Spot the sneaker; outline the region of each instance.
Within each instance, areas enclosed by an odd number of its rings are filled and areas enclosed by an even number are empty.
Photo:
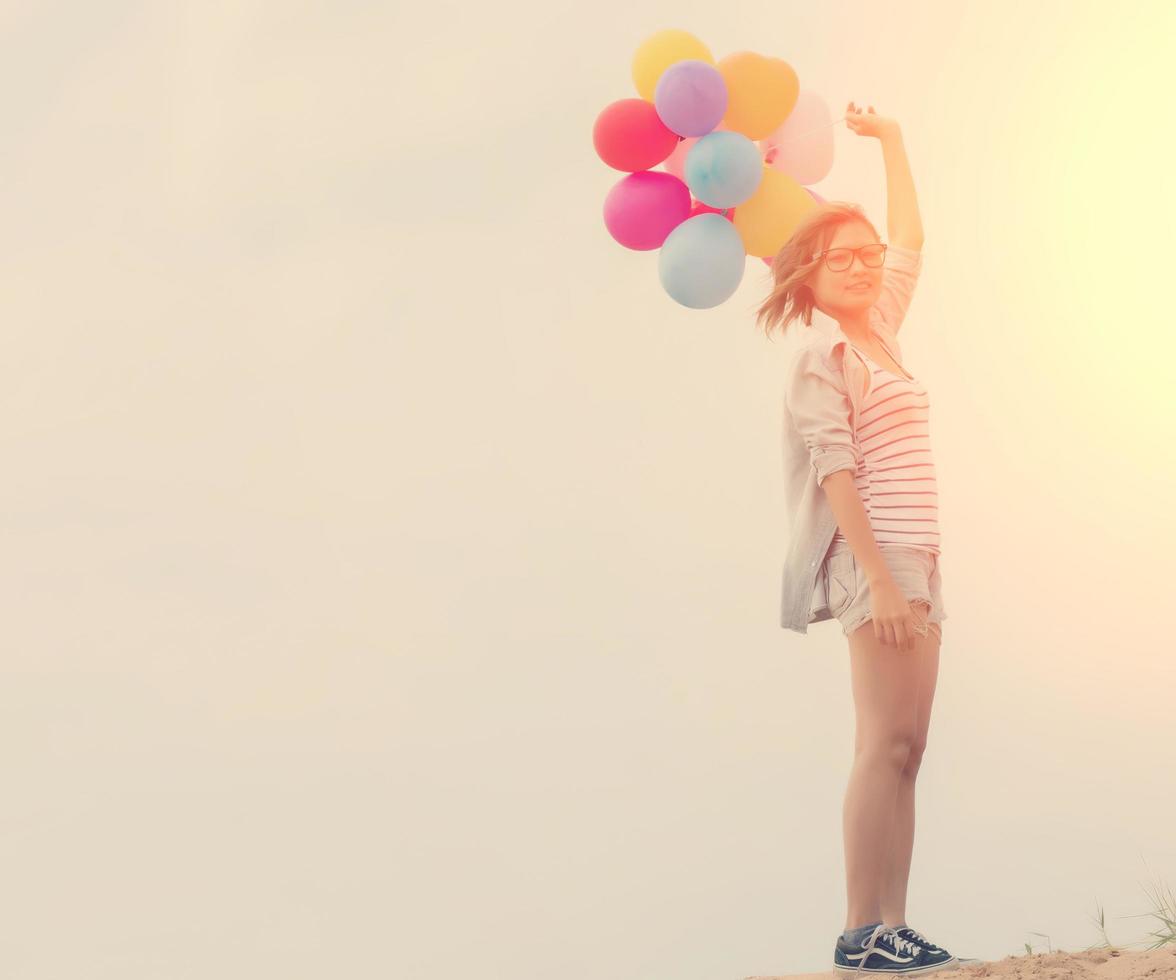
[[[931,958],[922,946],[902,937],[892,928],[879,924],[860,946],[846,940],[843,934],[839,934],[835,945],[834,970],[841,974],[868,973],[878,973],[902,975],[929,973],[944,968],[946,964]]]
[[[924,951],[926,961],[938,963],[945,968],[960,965],[960,960],[945,949],[927,940],[925,936],[908,926],[903,926],[896,930],[900,937],[921,947]]]

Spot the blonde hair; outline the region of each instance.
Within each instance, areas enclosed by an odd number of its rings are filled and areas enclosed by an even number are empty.
[[[849,202],[827,202],[806,213],[788,240],[776,254],[771,265],[773,284],[771,292],[756,312],[756,326],[762,325],[768,338],[776,326],[784,334],[793,319],[800,319],[811,328],[814,297],[808,283],[815,275],[822,260],[818,255],[828,247],[840,226],[856,221],[865,224],[879,238],[877,230],[859,205]]]

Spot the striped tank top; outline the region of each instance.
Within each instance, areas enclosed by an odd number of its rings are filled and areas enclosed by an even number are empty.
[[[927,390],[917,379],[905,375],[900,377],[880,365],[855,345],[870,367],[870,380],[855,427],[855,438],[863,456],[855,474],[855,481],[878,545],[901,545],[940,554],[937,486],[930,444],[929,425],[930,404]],[[838,528],[832,541],[848,544]]]

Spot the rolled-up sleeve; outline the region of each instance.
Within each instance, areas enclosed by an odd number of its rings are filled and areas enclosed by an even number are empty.
[[[923,260],[921,251],[890,243],[887,249],[881,280],[881,291],[873,309],[891,334],[897,335],[911,304],[922,269]]]
[[[850,423],[851,405],[844,381],[828,364],[819,350],[806,347],[792,361],[787,373],[785,401],[790,415],[808,450],[811,464],[820,487],[829,474],[843,469],[856,471],[860,457]]]

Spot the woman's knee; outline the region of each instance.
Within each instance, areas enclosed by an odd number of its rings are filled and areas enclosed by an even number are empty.
[[[921,764],[926,747],[926,740],[917,738],[911,743],[907,757],[902,770],[903,775],[913,779],[917,774]]]
[[[855,754],[872,765],[883,766],[898,771],[904,770],[909,764],[912,753],[918,741],[916,732],[900,728],[860,737],[855,744]]]

